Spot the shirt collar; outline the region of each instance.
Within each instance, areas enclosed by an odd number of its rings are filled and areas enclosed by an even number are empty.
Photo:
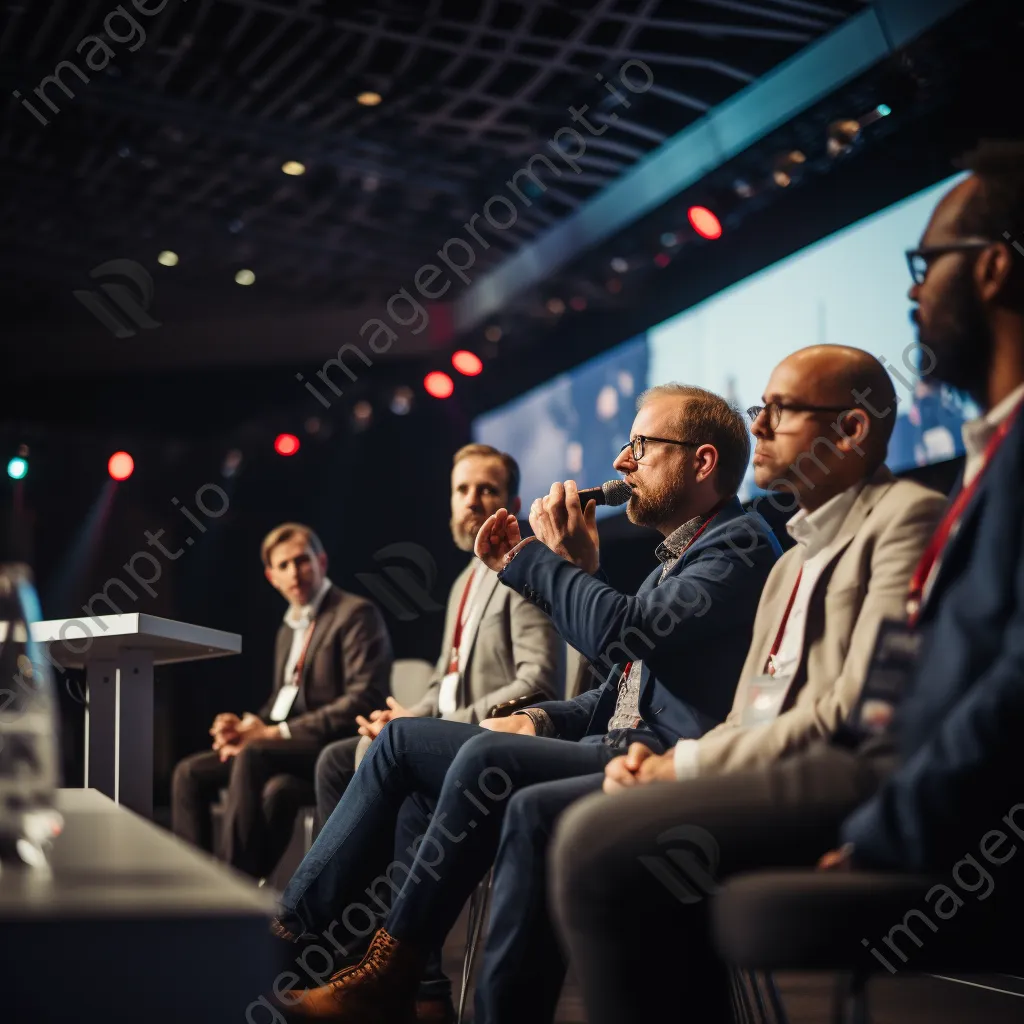
[[[1024,397],[1024,383],[984,415],[964,423],[962,427],[962,435],[968,459],[980,458],[994,432],[1009,416]]]
[[[284,616],[284,624],[295,630],[302,630],[307,629],[314,619],[321,603],[333,584],[326,575],[320,587],[309,603],[297,609],[289,605]]]
[[[669,563],[678,559],[704,523],[708,517],[704,516],[697,516],[686,522],[666,536],[656,549],[656,554],[660,562]]]
[[[825,548],[834,540],[857,498],[863,489],[864,480],[834,496],[819,508],[809,513],[802,508],[786,523],[786,529],[803,550],[804,560],[809,559]]]

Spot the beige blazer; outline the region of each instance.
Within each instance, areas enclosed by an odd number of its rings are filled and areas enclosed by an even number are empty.
[[[799,548],[787,550],[771,571],[759,602],[751,643],[730,714],[724,722],[698,739],[698,767],[700,774],[759,768],[805,747],[813,741],[833,735],[852,710],[860,693],[882,619],[905,619],[909,581],[926,544],[945,510],[945,496],[909,481],[897,481],[884,466],[865,484],[829,548],[825,567],[810,596],[802,654],[781,714],[774,721],[746,729],[739,725],[750,679],[762,674],[802,563]]]
[[[538,691],[546,695],[543,699],[561,699],[565,676],[565,646],[547,615],[511,589],[500,584],[496,573],[488,569],[473,603],[474,610],[465,628],[461,643],[463,676],[458,710],[447,716],[449,720],[478,723],[494,705]],[[415,708],[417,714],[438,716],[438,699],[441,681],[447,671],[460,601],[474,564],[474,559],[455,580],[449,595],[441,650],[428,691]]]

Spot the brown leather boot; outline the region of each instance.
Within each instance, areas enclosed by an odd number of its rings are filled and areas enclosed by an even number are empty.
[[[415,1017],[417,1024],[455,1024],[456,1014],[451,1000],[447,998],[439,999],[429,999],[417,998],[415,1005]]]
[[[366,954],[360,963],[340,970],[324,986],[303,991],[293,990],[286,1003],[280,1003],[290,1021],[318,1020],[346,1024],[416,1024],[416,993],[426,961],[426,953],[391,936],[385,929],[381,928],[374,937]]]

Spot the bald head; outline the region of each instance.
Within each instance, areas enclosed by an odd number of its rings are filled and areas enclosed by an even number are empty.
[[[841,406],[848,403],[851,408],[860,408],[870,417],[871,428],[864,446],[869,453],[869,462],[876,466],[884,462],[896,418],[896,394],[891,378],[882,363],[869,352],[849,346],[829,345],[816,345],[799,350],[788,357],[780,366],[790,364],[805,384],[804,393],[810,403],[827,406]]]

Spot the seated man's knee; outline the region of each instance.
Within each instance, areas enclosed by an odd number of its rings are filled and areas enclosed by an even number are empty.
[[[348,739],[333,742],[325,747],[317,757],[314,771],[315,785],[318,793],[335,789],[344,777],[351,774],[351,764],[354,759],[354,743]]]
[[[195,761],[193,757],[186,757],[177,763],[173,770],[171,784],[173,794],[183,795],[194,791],[198,785],[198,778],[195,769]]]
[[[549,855],[553,884],[569,889],[578,886],[588,887],[593,880],[601,878],[607,866],[607,860],[612,851],[616,829],[614,806],[609,805],[610,798],[595,793],[572,804],[560,817],[556,825]]]

